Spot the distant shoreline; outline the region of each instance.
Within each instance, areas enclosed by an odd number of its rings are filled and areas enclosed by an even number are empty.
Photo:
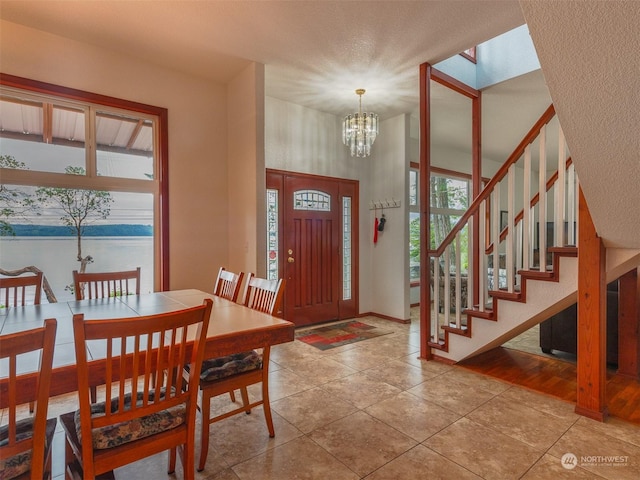
[[[112,225],[90,225],[85,227],[82,236],[87,237],[153,237],[153,226],[149,225],[135,224],[114,224]],[[7,238],[16,237],[75,237],[75,233],[70,227],[64,226],[38,225],[17,224],[10,226],[13,228],[15,235],[6,236]]]

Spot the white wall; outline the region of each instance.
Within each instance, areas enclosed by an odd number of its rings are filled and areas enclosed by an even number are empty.
[[[408,212],[407,208],[408,172],[409,115],[401,115],[382,121],[380,125],[380,135],[374,144],[375,154],[371,158],[370,202],[398,200],[401,207],[381,210],[369,210],[367,217],[368,228],[364,235],[367,241],[373,242],[374,225],[376,214],[379,219],[384,213],[386,220],[384,231],[378,233],[378,241],[373,247],[369,258],[372,269],[371,282],[372,299],[371,308],[374,312],[400,320],[410,319],[409,306]]]
[[[229,260],[228,268],[234,271],[252,272],[263,278],[266,274],[266,238],[265,197],[266,187],[264,141],[264,65],[253,63],[229,83],[228,88],[228,168],[227,179],[229,204],[228,213],[228,256]]]
[[[227,219],[229,214],[227,176],[227,95],[225,86],[154,65],[139,59],[3,21],[0,24],[0,47],[1,69],[4,73],[161,107],[168,108],[169,154],[170,287],[174,289],[187,288],[211,289],[219,266],[228,263]]]

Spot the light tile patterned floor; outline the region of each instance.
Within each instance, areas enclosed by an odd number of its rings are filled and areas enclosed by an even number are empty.
[[[324,352],[298,341],[275,347],[272,352],[270,389],[276,436],[269,439],[261,408],[248,415],[238,415],[212,426],[210,450],[205,470],[196,474],[197,479],[221,480],[366,479],[370,480],[425,479],[612,479],[619,480],[640,478],[640,428],[613,418],[603,424],[575,415],[573,405],[452,366],[418,360],[418,321],[402,325],[367,316],[362,321],[391,330],[391,334]],[[117,479],[136,480],[182,478],[181,467],[173,477],[166,474],[166,453],[115,471]],[[61,480],[63,468],[63,435],[59,427],[54,446],[54,475]],[[63,413],[74,406],[75,394],[54,399],[51,414]],[[213,400],[215,408],[228,408],[228,395]],[[576,464],[562,464],[561,459],[568,454],[575,454]]]

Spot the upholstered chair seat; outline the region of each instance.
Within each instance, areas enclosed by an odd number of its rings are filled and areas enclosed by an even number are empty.
[[[181,404],[156,412],[149,415],[122,422],[92,429],[93,449],[106,449],[115,447],[169,430],[183,424],[186,419],[186,404]],[[105,415],[106,402],[91,404],[91,416],[94,418]],[[80,409],[74,413],[74,419],[77,436],[80,442],[82,438],[80,422]],[[130,393],[125,395],[124,401],[125,405],[124,410],[131,410],[132,397]],[[136,403],[138,407],[143,406],[143,393],[138,391]],[[112,405],[111,412],[118,412],[118,398],[111,400]],[[150,391],[149,400],[153,401],[156,392]],[[164,391],[161,391],[161,398],[164,398]]]
[[[217,380],[241,373],[262,368],[262,355],[254,350],[217,358],[204,360],[201,372],[200,379],[205,382]]]
[[[31,470],[32,450],[29,450],[19,453],[8,458],[2,458],[0,461],[0,480],[6,480],[14,479]],[[33,417],[28,417],[16,422],[16,442],[20,442],[33,437]],[[46,427],[45,450],[50,450],[57,423],[56,418],[47,419]],[[0,447],[8,445],[9,428],[7,424],[0,428]]]

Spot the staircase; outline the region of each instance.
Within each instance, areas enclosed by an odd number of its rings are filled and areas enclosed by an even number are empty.
[[[457,362],[502,344],[575,302],[577,290],[577,202],[578,180],[567,152],[562,131],[552,104],[535,124],[496,174],[484,188],[438,248],[429,252],[431,268],[432,307],[427,321],[430,333],[428,344],[433,354],[452,362]]]
[[[427,345],[432,355],[451,363],[458,362],[498,346],[575,303],[577,298],[578,252],[577,246],[578,220],[577,209],[578,181],[553,104],[542,115],[490,181],[485,186],[439,246],[429,252],[431,295],[431,308],[422,310],[422,324],[428,333]],[[606,248],[606,281],[610,282],[640,265],[640,250]]]

